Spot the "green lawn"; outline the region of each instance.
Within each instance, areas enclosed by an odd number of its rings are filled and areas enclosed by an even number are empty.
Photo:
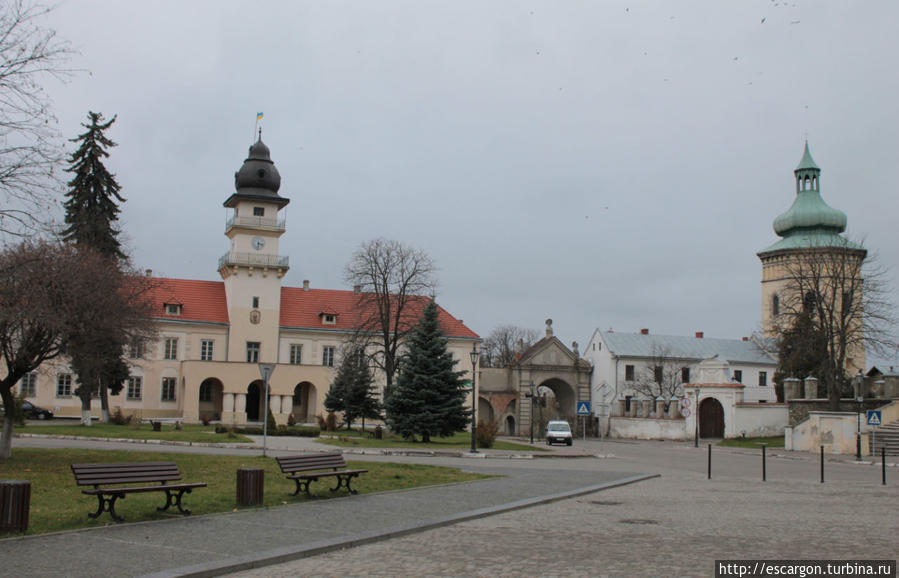
[[[369,438],[368,434],[355,430],[339,430],[334,432],[322,432],[322,437],[318,438],[319,443],[343,447],[398,448],[410,448],[424,450],[457,450],[470,448],[471,442],[471,435],[467,432],[460,432],[450,437],[442,438],[438,437],[432,438],[428,444],[420,441],[408,441],[399,436],[388,434],[385,430],[383,439],[379,440]],[[512,442],[496,441],[491,449],[533,452],[534,451],[550,451],[545,448]]]
[[[176,429],[174,425],[162,424],[160,432],[154,432],[150,423],[139,424],[117,425],[94,422],[90,427],[76,423],[34,425],[14,428],[14,433],[20,433],[75,436],[82,437],[118,438],[145,440],[149,439],[168,441],[220,443],[248,443],[253,441],[243,435],[223,434],[216,434],[214,426],[208,426],[187,424],[183,425],[181,430]]]
[[[784,448],[784,436],[776,436],[774,437],[737,438],[723,440],[716,445],[727,447],[735,447],[756,448],[760,449],[763,444],[770,448]]]
[[[239,467],[265,468],[265,483],[264,506],[269,507],[306,501],[305,496],[290,496],[296,485],[281,473],[274,458],[144,452],[67,449],[14,449],[11,460],[0,460],[0,478],[31,481],[31,504],[28,535],[114,524],[107,512],[94,521],[86,515],[97,510],[97,497],[83,495],[75,484],[69,465],[74,463],[171,460],[176,462],[186,482],[206,482],[209,487],[197,489],[183,497],[183,505],[197,515],[236,510],[236,472]],[[463,472],[457,469],[424,465],[353,461],[348,463],[349,468],[361,468],[370,470],[351,483],[360,494],[489,478],[490,476]],[[174,507],[167,512],[155,511],[166,500],[163,492],[131,494],[116,503],[116,512],[130,522],[164,519],[180,515]],[[311,484],[312,493],[321,498],[343,497],[348,494],[344,491],[332,493],[328,489],[334,485],[330,479]]]

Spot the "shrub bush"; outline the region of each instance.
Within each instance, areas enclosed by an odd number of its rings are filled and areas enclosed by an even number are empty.
[[[478,447],[483,448],[490,448],[492,447],[499,430],[499,422],[496,420],[485,421],[483,420],[479,420],[477,426],[476,439]]]
[[[132,421],[133,415],[124,415],[121,408],[117,407],[115,412],[110,418],[111,423],[115,425],[127,425]]]

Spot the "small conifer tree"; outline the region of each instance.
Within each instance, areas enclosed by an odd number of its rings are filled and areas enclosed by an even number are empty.
[[[392,430],[406,438],[413,438],[418,434],[425,443],[433,436],[446,437],[466,429],[471,413],[465,406],[466,394],[466,382],[462,377],[465,372],[454,370],[457,361],[447,349],[447,341],[439,325],[437,305],[432,299],[425,309],[421,318],[409,336],[407,351],[403,357],[398,378],[385,405],[388,423]]]

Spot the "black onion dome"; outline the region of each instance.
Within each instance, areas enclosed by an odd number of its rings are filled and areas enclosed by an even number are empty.
[[[277,195],[281,182],[281,177],[270,157],[270,150],[260,139],[250,147],[248,157],[239,171],[235,173],[235,187],[238,194],[269,195]]]

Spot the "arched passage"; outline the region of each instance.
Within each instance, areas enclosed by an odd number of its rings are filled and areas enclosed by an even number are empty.
[[[317,411],[316,407],[317,393],[316,388],[311,382],[301,382],[295,386],[293,394],[293,403],[292,412],[296,421],[302,423],[313,421]]]
[[[515,425],[515,419],[513,415],[507,415],[505,422],[505,434],[509,436],[516,435]]]
[[[712,397],[708,397],[700,402],[700,409],[699,413],[700,425],[700,438],[723,438],[725,429],[724,410],[720,402],[716,399]]]
[[[259,421],[262,411],[261,403],[262,399],[261,389],[263,384],[258,380],[253,382],[248,386],[246,398],[246,409],[245,409],[248,421]]]
[[[479,396],[478,400],[477,415],[476,417],[478,421],[493,422],[495,419],[493,407],[487,399]]]
[[[221,381],[216,378],[206,378],[200,385],[198,395],[198,408],[200,419],[221,420],[223,393],[223,385]]]
[[[561,419],[570,419],[572,424],[576,414],[576,400],[575,391],[573,387],[562,379],[552,378],[541,383],[538,388],[538,393],[547,393],[546,398],[546,414],[556,414],[553,416]],[[547,388],[552,393],[546,392]]]

